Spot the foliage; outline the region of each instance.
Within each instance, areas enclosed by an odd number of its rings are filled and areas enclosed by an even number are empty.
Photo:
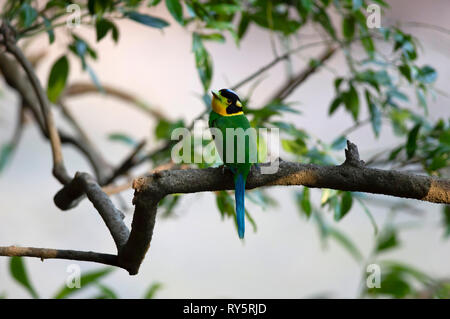
[[[413,167],[426,174],[441,176],[450,165],[450,119],[433,120],[428,117],[430,96],[436,95],[435,84],[438,74],[432,66],[419,64],[419,41],[397,26],[384,26],[379,29],[369,29],[366,22],[368,0],[252,0],[247,2],[235,0],[131,0],[75,1],[57,0],[47,1],[44,7],[37,7],[37,2],[30,0],[7,0],[1,11],[1,18],[7,20],[15,28],[18,41],[47,33],[50,46],[61,43],[57,29],[65,26],[70,13],[65,10],[68,4],[75,3],[81,7],[81,23],[94,29],[97,43],[110,37],[117,44],[121,36],[117,23],[122,18],[139,24],[153,32],[170,27],[172,23],[152,14],[155,6],[165,6],[176,24],[188,31],[192,37],[192,58],[203,90],[200,95],[206,110],[197,118],[202,118],[208,113],[210,105],[209,91],[214,77],[214,63],[208,47],[211,41],[223,43],[231,39],[238,47],[250,28],[260,28],[285,45],[285,54],[290,55],[302,49],[296,46],[300,33],[311,25],[323,35],[322,45],[337,48],[345,55],[347,69],[344,74],[336,74],[332,85],[335,95],[328,108],[329,117],[343,111],[355,122],[350,132],[368,123],[377,139],[388,124],[403,143],[383,151],[385,158],[375,157],[367,162],[373,165],[383,165],[404,169]],[[325,189],[320,191],[320,203],[314,204],[314,191],[306,187],[294,194],[301,215],[316,224],[323,242],[332,239],[341,245],[360,263],[365,258],[354,242],[334,225],[347,217],[357,204],[363,209],[373,227],[376,241],[372,258],[399,246],[398,229],[391,225],[380,231],[366,203],[366,198],[358,193]],[[279,128],[282,137],[281,144],[285,156],[304,163],[327,165],[341,163],[336,154],[344,149],[349,131],[336,135],[329,144],[285,120],[289,116],[301,114],[295,102],[276,97],[257,106],[253,106],[252,87],[243,98],[244,106],[253,127]],[[99,57],[94,44],[89,43],[73,28],[67,28],[69,38],[64,54],[58,57],[51,67],[47,83],[47,94],[50,101],[56,104],[64,93],[74,67],[68,63],[75,56],[83,70],[87,72],[100,92],[104,90],[102,84],[90,64]],[[412,296],[415,292],[411,278],[428,287],[430,279],[408,266],[397,263],[384,263],[383,290],[364,291],[366,295],[399,297]],[[171,146],[171,132],[178,127],[189,127],[184,120],[160,118],[153,134],[158,142]],[[83,275],[84,284],[98,287],[98,298],[117,298],[116,293],[98,281],[109,273],[110,268]],[[21,258],[11,258],[11,275],[34,297],[38,297],[29,279]],[[233,198],[227,191],[215,192],[217,208],[221,218],[235,218]],[[252,202],[264,208],[275,205],[276,201],[263,190],[255,190],[246,194]],[[149,155],[145,158],[153,167],[170,162],[170,146]],[[172,216],[182,196],[177,194],[160,201],[164,216]],[[135,147],[139,143],[125,132],[113,132],[107,136],[111,140]],[[5,166],[15,145],[7,142],[0,150],[0,173]],[[450,211],[447,205],[442,212],[446,238],[450,233]],[[434,283],[438,296],[448,295],[448,284]],[[62,298],[71,295],[73,291],[63,287],[55,297]],[[152,285],[146,295],[151,298],[161,286],[157,283]],[[256,219],[246,210],[246,216],[256,232]],[[317,60],[311,59],[310,67],[324,68]],[[354,47],[361,47],[364,55],[355,55]],[[383,0],[375,0],[384,9],[390,8]],[[199,155],[192,142],[191,157]],[[332,221],[328,221],[325,211],[329,211]],[[204,145],[212,141],[202,139],[200,143]],[[367,119],[360,118],[363,113],[369,114]],[[202,137],[195,136],[192,141],[197,141]],[[198,164],[199,168],[210,164]]]
[[[118,299],[119,297],[117,293],[111,288],[101,283],[99,281],[115,270],[111,267],[85,272],[80,278],[80,288],[75,287],[71,288],[65,283],[54,295],[53,298],[58,299],[65,299],[86,290],[86,288],[95,287],[98,292],[89,299]],[[40,298],[30,281],[27,268],[22,257],[11,257],[9,265],[11,276],[17,283],[24,287],[29,294],[34,298]],[[154,282],[149,287],[143,297],[145,299],[153,299],[159,291],[164,287],[160,282]],[[5,294],[0,295],[0,299],[7,298]]]

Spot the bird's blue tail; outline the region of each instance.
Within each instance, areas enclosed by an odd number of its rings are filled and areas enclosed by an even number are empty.
[[[244,203],[245,197],[245,185],[246,181],[241,173],[237,173],[235,179],[235,192],[236,210],[238,230],[239,238],[244,238],[245,228],[245,207]]]

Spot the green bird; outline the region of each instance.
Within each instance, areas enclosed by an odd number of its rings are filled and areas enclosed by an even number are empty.
[[[229,149],[227,151],[227,129],[243,129],[244,131],[251,127],[247,118],[244,114],[242,104],[237,94],[231,90],[227,89],[222,89],[218,91],[212,91],[212,110],[209,117],[209,127],[219,129],[222,134],[222,142],[220,146],[216,137],[215,139],[216,147],[221,158],[225,165],[234,173],[236,212],[239,238],[243,239],[245,231],[245,190],[246,180],[252,165],[252,159],[251,152],[256,152],[256,143],[254,135],[248,134],[243,136],[244,140],[238,137],[240,130],[235,131],[233,146],[233,157]],[[244,159],[242,156],[242,151],[244,154]]]

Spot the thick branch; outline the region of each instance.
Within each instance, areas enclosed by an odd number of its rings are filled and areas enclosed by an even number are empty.
[[[251,189],[264,186],[285,185],[301,185],[313,188],[326,188],[388,195],[398,197],[408,198],[437,203],[450,203],[450,180],[386,170],[375,169],[364,166],[364,162],[360,160],[356,145],[349,142],[346,152],[346,161],[340,166],[323,166],[280,161],[278,171],[273,174],[262,174],[253,168],[247,180],[246,188]],[[221,168],[209,168],[207,169],[192,169],[160,171],[143,178],[136,179],[133,184],[135,195],[133,202],[136,206],[131,231],[128,242],[119,254],[120,263],[124,264],[131,274],[137,273],[140,265],[150,245],[158,201],[168,194],[181,193],[192,193],[208,191],[230,190],[234,189],[233,174],[229,173],[224,175]]]
[[[106,254],[88,251],[63,250],[55,249],[42,248],[24,247],[10,246],[8,247],[0,247],[0,256],[7,256],[11,257],[16,256],[37,257],[42,260],[47,259],[64,259],[94,262],[115,266],[118,266],[118,260],[116,255]]]

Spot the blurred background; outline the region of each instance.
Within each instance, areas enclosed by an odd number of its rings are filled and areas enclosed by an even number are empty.
[[[158,215],[151,246],[137,276],[129,276],[125,270],[115,269],[103,281],[123,298],[140,298],[153,282],[163,284],[155,297],[164,298],[300,298],[317,297],[354,298],[359,296],[362,276],[365,272],[364,264],[356,261],[346,249],[334,241],[322,242],[316,225],[299,213],[292,187],[271,187],[268,192],[279,201],[278,206],[264,209],[248,200],[246,204],[257,225],[257,232],[248,226],[244,242],[236,236],[232,218],[222,219],[218,213],[214,194],[206,193],[184,195],[170,219]],[[95,31],[82,26],[76,31],[96,47],[100,58],[90,64],[102,84],[121,89],[146,102],[172,120],[182,118],[188,124],[205,109],[201,100],[202,84],[198,78],[192,47],[192,35],[177,23],[163,5],[146,10],[172,24],[161,31],[127,20],[117,20],[121,38],[116,45],[110,37],[95,44]],[[0,245],[11,245],[86,250],[115,253],[115,246],[100,216],[86,200],[73,210],[61,212],[53,203],[53,196],[61,187],[51,175],[52,164],[50,147],[35,125],[27,125],[12,159],[0,174]],[[399,247],[385,253],[385,257],[410,264],[435,278],[450,278],[450,240],[445,240],[440,205],[370,195],[367,202],[378,226],[382,227],[393,207],[397,210],[396,220],[405,226],[398,235]],[[88,94],[67,99],[67,106],[92,140],[112,164],[118,165],[130,152],[130,146],[107,139],[113,132],[123,132],[137,140],[148,139],[147,148],[154,149],[158,144],[153,135],[157,122],[138,109],[110,96],[99,94]],[[301,114],[289,114],[289,120],[325,142],[331,143],[339,133],[352,126],[354,120],[340,108],[333,117],[328,117],[328,107],[335,94],[333,83],[336,73],[346,73],[345,56],[340,52],[289,97]],[[226,44],[209,42],[205,45],[213,58],[214,72],[211,88],[219,89],[231,86],[273,59],[270,34],[252,24],[238,48],[228,36]],[[450,3],[445,0],[389,0],[390,7],[382,16],[382,26],[411,21],[431,24],[450,29]],[[439,71],[435,87],[444,92],[449,92],[450,74],[449,59],[450,35],[410,25],[402,28],[420,40],[420,64],[429,64]],[[77,263],[84,273],[105,267],[94,263],[26,258],[25,263],[33,285],[43,298],[49,298],[63,285],[68,275],[67,266]],[[337,224],[330,218],[331,223],[350,238],[366,259],[375,245],[374,230],[362,207],[354,205],[352,212]],[[349,139],[358,145],[363,160],[384,147],[398,144],[400,140],[389,127],[383,130],[376,140],[369,125],[350,132]],[[43,34],[29,43],[26,54],[46,53],[37,68],[39,78],[46,83],[51,66],[65,49],[64,31],[60,31],[58,41],[49,48],[47,35]],[[16,123],[18,97],[2,84],[0,100],[0,144],[10,139]],[[286,75],[286,66],[281,63],[266,73],[253,93],[251,102],[256,105],[265,101]],[[10,277],[8,268],[9,258],[0,257],[0,294],[5,293],[7,298],[28,298],[29,294]],[[431,119],[450,118],[449,95],[438,94],[428,105]],[[92,171],[86,160],[70,147],[64,146],[63,151],[69,172]],[[89,75],[81,69],[80,63],[71,57],[69,82],[91,83]],[[308,64],[310,57],[318,56],[323,48],[313,48],[300,52],[293,61],[293,70],[300,70]],[[125,221],[129,227],[132,219],[132,189],[121,193],[127,207]],[[306,30],[300,44],[314,41],[313,31]],[[76,297],[92,297],[94,287],[79,292]],[[56,111],[56,121],[67,131],[71,129]],[[313,201],[320,202],[320,192],[312,190]],[[137,175],[149,171],[145,166],[132,172]],[[239,95],[249,90],[248,85],[238,90]]]

